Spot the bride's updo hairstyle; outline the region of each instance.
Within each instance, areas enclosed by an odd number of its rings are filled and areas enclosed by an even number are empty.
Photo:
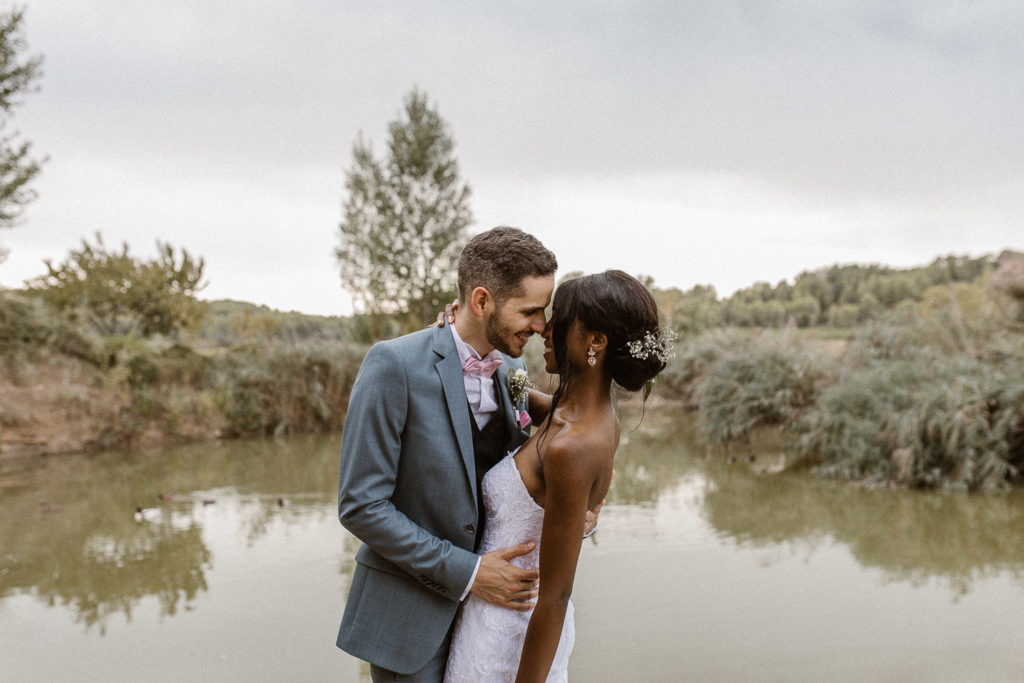
[[[608,341],[604,352],[603,369],[615,383],[630,391],[638,391],[666,367],[666,360],[660,348],[653,350],[650,341],[662,338],[656,304],[649,290],[635,278],[618,269],[565,281],[558,286],[554,295],[552,325],[552,344],[560,376],[559,386],[555,393],[556,401],[575,373],[569,361],[568,346],[568,335],[573,323],[578,320],[585,331],[603,333]]]

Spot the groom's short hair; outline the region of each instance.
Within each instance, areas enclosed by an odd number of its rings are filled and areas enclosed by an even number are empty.
[[[470,292],[477,287],[484,287],[489,291],[499,305],[506,300],[526,293],[521,281],[526,277],[552,275],[557,269],[557,261],[553,253],[543,246],[541,242],[531,235],[513,227],[500,226],[474,236],[464,248],[458,262],[458,282],[460,298],[464,301],[468,299]]]

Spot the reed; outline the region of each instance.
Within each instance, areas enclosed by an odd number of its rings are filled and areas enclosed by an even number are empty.
[[[880,361],[851,375],[823,392],[816,406],[800,423],[799,458],[815,466],[820,475],[833,478],[895,483],[912,488],[994,489],[1019,480],[1024,463],[1024,368],[1018,362],[1015,367],[1002,369],[971,359],[961,358],[939,365],[928,359]]]
[[[338,343],[331,345],[268,345],[231,351],[216,364],[211,384],[225,422],[224,431],[225,436],[257,435],[277,435],[300,432],[333,430],[342,428],[349,395],[366,348],[360,345]]]
[[[834,381],[831,367],[826,357],[796,335],[786,333],[779,335],[764,335],[752,337],[744,344],[725,349],[696,384],[694,394],[701,416],[701,429],[707,440],[715,445],[737,440],[745,440],[754,428],[763,425],[788,425],[815,401],[821,386]]]
[[[749,346],[754,333],[736,328],[717,328],[686,339],[676,346],[676,357],[670,360],[667,367],[658,377],[658,394],[680,400],[687,409],[694,410],[699,409],[698,387],[724,355],[732,354]]]

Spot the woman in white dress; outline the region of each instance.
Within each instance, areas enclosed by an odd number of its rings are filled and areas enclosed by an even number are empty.
[[[521,566],[540,567],[539,595],[533,612],[512,611],[492,605],[469,595],[456,622],[445,680],[454,683],[494,681],[565,681],[574,632],[570,598],[587,512],[602,501],[613,478],[613,459],[621,431],[612,400],[612,382],[632,392],[641,389],[663,369],[671,348],[671,334],[660,331],[657,308],[649,291],[640,282],[619,270],[564,281],[555,292],[553,317],[546,330],[544,356],[547,372],[559,375],[559,385],[552,397],[531,391],[530,413],[539,428],[522,447],[492,468],[482,481],[486,519],[481,552],[536,538],[539,546],[530,554],[512,560]]]

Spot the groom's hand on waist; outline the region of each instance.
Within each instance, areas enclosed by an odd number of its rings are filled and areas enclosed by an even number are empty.
[[[535,569],[524,569],[509,563],[511,558],[527,554],[534,549],[535,543],[531,541],[523,544],[498,549],[482,555],[479,569],[470,591],[481,599],[497,606],[523,611],[529,610],[534,606],[538,593],[539,570]]]

